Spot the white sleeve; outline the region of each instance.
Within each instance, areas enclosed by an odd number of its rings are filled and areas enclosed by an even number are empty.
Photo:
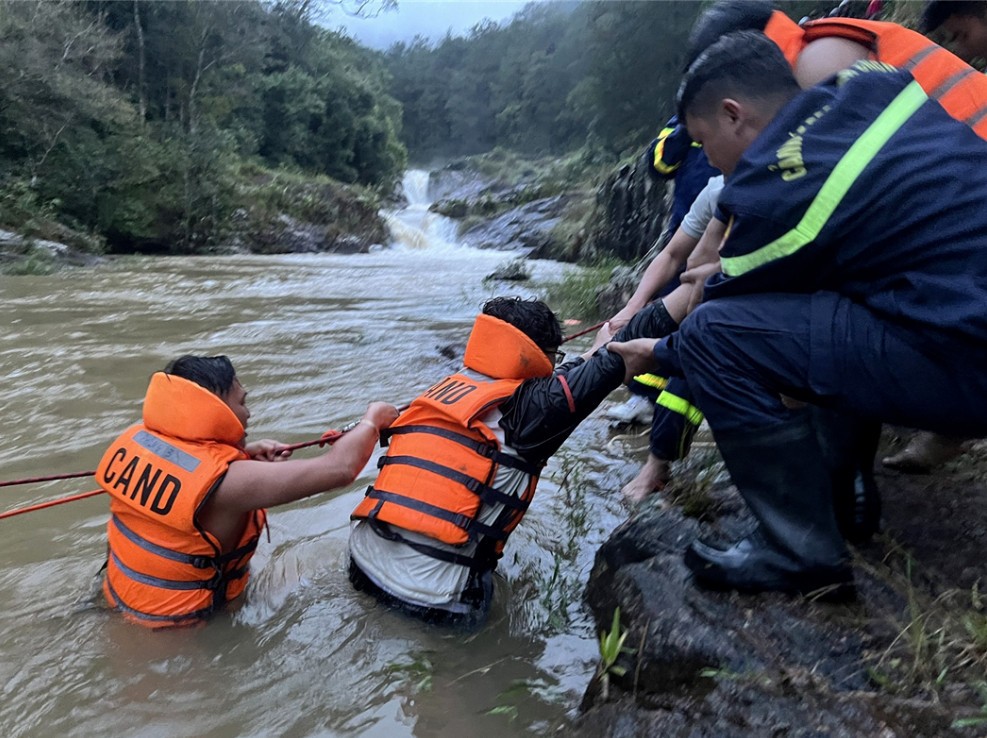
[[[722,175],[710,178],[705,187],[696,198],[687,214],[683,220],[680,227],[690,236],[697,239],[701,237],[715,212],[719,196],[724,186],[724,179]]]

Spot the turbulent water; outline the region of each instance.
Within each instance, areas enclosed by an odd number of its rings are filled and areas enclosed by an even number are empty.
[[[96,577],[105,556],[106,499],[101,495],[0,521],[0,732],[6,736],[504,736],[554,733],[570,717],[597,661],[595,634],[580,598],[596,548],[622,516],[615,492],[627,464],[608,449],[608,429],[597,413],[578,430],[548,468],[530,513],[507,545],[490,622],[477,632],[438,629],[390,611],[351,589],[346,576],[348,516],[372,477],[373,460],[354,487],[271,510],[270,541],[262,539],[245,602],[200,628],[153,632],[127,624],[101,606]],[[482,281],[514,254],[477,251],[457,244],[451,223],[427,212],[423,172],[405,179],[411,206],[387,216],[395,242],[372,254],[123,259],[100,267],[48,276],[0,276],[0,302],[5,318],[0,346],[0,482],[92,469],[114,435],[138,419],[148,376],[180,353],[227,353],[250,393],[250,437],[304,442],[360,416],[371,399],[401,404],[459,365],[439,349],[463,344],[479,305],[492,294],[531,294],[563,270],[556,262],[533,262],[534,279],[525,288]],[[0,487],[0,511],[95,488],[91,479]]]

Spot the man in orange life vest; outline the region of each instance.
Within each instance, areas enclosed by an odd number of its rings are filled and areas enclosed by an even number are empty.
[[[541,469],[574,429],[623,380],[624,360],[604,349],[591,356],[568,361],[553,371],[553,361],[562,338],[557,318],[543,302],[500,297],[487,302],[475,322],[464,354],[464,369],[434,385],[414,401],[383,436],[389,445],[378,477],[352,515],[350,579],[356,588],[373,594],[381,601],[432,622],[472,624],[484,619],[493,594],[492,574],[509,535],[521,520],[533,496]],[[659,303],[635,316],[627,328],[645,335],[667,335],[676,325]]]
[[[103,588],[108,603],[130,620],[152,628],[195,623],[240,595],[248,582],[249,563],[266,520],[265,508],[351,484],[369,459],[379,435],[398,414],[393,406],[380,402],[371,403],[361,421],[318,458],[286,461],[291,449],[270,439],[245,444],[248,418],[247,395],[228,358],[185,355],[152,376],[143,405],[143,421],[127,429],[106,451],[97,469],[95,479],[110,496],[109,551]]]

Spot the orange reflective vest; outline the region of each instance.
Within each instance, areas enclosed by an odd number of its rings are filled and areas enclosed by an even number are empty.
[[[869,49],[873,60],[910,71],[925,92],[941,104],[952,117],[967,124],[982,138],[987,139],[987,78],[962,60],[919,33],[893,23],[846,18],[825,18],[798,25],[782,12],[775,10],[763,31],[783,52],[790,65],[794,68],[803,49],[811,42],[823,38],[838,37],[858,43]]]
[[[505,541],[523,517],[534,494],[541,467],[503,451],[493,430],[480,420],[482,416],[508,399],[526,378],[552,375],[553,363],[526,335],[507,323],[483,314],[477,317],[464,358],[464,365],[490,378],[478,380],[460,373],[446,377],[413,401],[385,433],[389,451],[380,461],[380,474],[350,518],[370,521],[377,534],[402,542],[433,557],[477,569],[490,569],[502,553]],[[506,494],[493,486],[499,470],[505,466],[523,471],[530,476],[521,496]],[[401,530],[415,532],[453,546],[476,542],[484,543],[473,557],[410,541],[399,534]],[[482,505],[503,505],[502,511],[491,524],[478,521]]]
[[[262,509],[248,515],[243,533],[232,551],[223,552],[217,538],[200,526],[195,517],[234,460],[249,458],[240,446],[245,429],[232,411],[220,398],[197,384],[175,376],[158,373],[153,375],[144,401],[143,422],[127,429],[106,451],[95,473],[96,482],[109,494],[111,515],[107,530],[109,552],[103,589],[108,602],[129,619],[152,628],[183,624],[203,617],[239,595],[247,584],[249,563],[266,518]]]

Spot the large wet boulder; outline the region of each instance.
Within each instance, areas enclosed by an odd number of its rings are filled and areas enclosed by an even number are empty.
[[[574,196],[558,195],[553,197],[539,199],[511,209],[489,220],[482,221],[462,232],[461,237],[464,243],[480,248],[489,248],[505,250],[525,249],[529,258],[548,258],[553,252],[553,232]]]
[[[697,588],[681,559],[685,548],[698,535],[729,541],[741,536],[752,524],[736,491],[726,483],[710,491],[699,523],[676,506],[661,507],[654,498],[615,531],[598,552],[585,595],[600,631],[609,630],[618,606],[628,648],[617,663],[626,671],[608,675],[605,695],[599,677],[588,687],[574,735],[584,738],[655,735],[728,738],[734,736],[879,736],[883,738],[939,738],[987,735],[987,705],[982,705],[976,687],[987,675],[987,604],[980,593],[987,572],[982,563],[987,486],[968,472],[937,486],[944,499],[936,501],[920,481],[888,475],[879,479],[890,494],[884,532],[876,540],[853,551],[857,598],[848,602],[826,602],[824,596],[748,595]]]

